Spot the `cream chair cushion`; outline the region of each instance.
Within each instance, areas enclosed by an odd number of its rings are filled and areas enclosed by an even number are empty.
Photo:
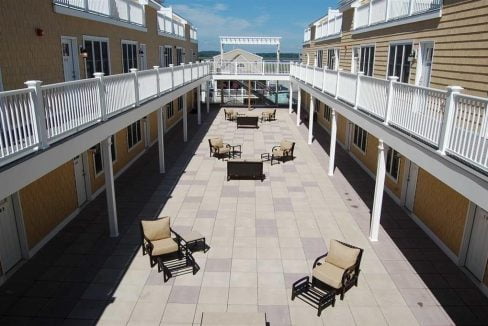
[[[230,152],[230,148],[228,147],[220,147],[218,151],[219,154],[225,154]]]
[[[359,249],[346,246],[335,240],[331,240],[329,250],[327,256],[325,257],[325,261],[343,269],[346,269],[350,267],[355,264],[360,251]]]
[[[154,247],[153,246],[152,254],[153,256],[157,256],[175,252],[179,251],[178,250],[178,245],[175,240],[171,238],[166,238],[168,239],[164,239],[153,241],[152,243]]]
[[[332,264],[327,262],[325,262],[317,266],[313,269],[312,276],[324,283],[336,289],[342,288],[342,277],[345,270]]]
[[[282,157],[283,155],[284,154],[282,149],[280,148],[274,148],[272,152],[272,154],[276,157]]]
[[[288,140],[283,140],[280,142],[280,146],[283,151],[289,151],[291,150],[293,146],[293,142],[287,141]]]
[[[171,237],[170,224],[170,217],[165,217],[163,218],[152,221],[142,221],[142,225],[144,234],[149,241],[154,241],[169,238]]]
[[[223,147],[223,139],[219,137],[217,138],[211,138],[210,141],[213,147],[215,147],[219,148]]]

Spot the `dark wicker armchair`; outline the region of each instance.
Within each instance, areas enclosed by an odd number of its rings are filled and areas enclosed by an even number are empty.
[[[314,262],[312,276],[312,285],[321,288],[333,291],[337,294],[341,294],[340,299],[343,300],[345,292],[353,286],[357,286],[360,269],[360,264],[363,252],[363,249],[335,240],[331,240],[328,253],[317,258]]]
[[[221,158],[226,158],[224,157],[230,158],[231,156],[231,147],[230,145],[223,142],[222,138],[218,137],[216,138],[212,138],[208,139],[209,142],[210,156],[215,156]]]
[[[284,162],[288,160],[293,159],[293,156],[295,143],[286,140],[282,140],[278,146],[274,146],[272,149],[271,158],[271,165],[273,165],[273,161],[280,161],[280,160]]]
[[[234,121],[237,117],[237,112],[232,109],[224,109],[225,120]]]

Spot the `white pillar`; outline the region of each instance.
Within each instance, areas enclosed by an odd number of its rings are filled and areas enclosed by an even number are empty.
[[[297,116],[296,125],[299,126],[300,124],[301,118],[300,120],[301,110],[301,90],[299,86],[298,89],[297,106]]]
[[[314,98],[310,93],[310,97],[309,116],[309,123],[308,140],[308,144],[312,144],[313,138],[313,129],[314,111],[315,111],[314,104]]]
[[[157,112],[157,116],[158,122],[157,120],[158,136],[158,144],[159,164],[159,169],[161,174],[165,173],[165,163],[164,142],[164,108],[160,108]]]
[[[200,84],[197,88],[197,111],[198,121],[198,125],[201,125],[201,87]]]
[[[292,112],[293,95],[293,87],[291,82],[290,81],[289,88],[289,114],[293,113]]]
[[[118,229],[118,222],[117,215],[115,194],[114,181],[112,161],[111,144],[111,138],[110,136],[101,141],[101,150],[104,172],[105,181],[107,206],[109,227],[111,237],[118,237],[119,234]]]
[[[329,176],[333,176],[335,163],[335,155],[336,143],[337,127],[337,123],[335,111],[334,109],[331,109],[331,129],[330,138],[331,136],[330,143],[329,163],[328,174]]]
[[[206,82],[206,108],[207,114],[209,113],[210,109],[210,96],[209,92],[210,92],[209,82]]]
[[[382,139],[379,140],[378,150],[377,167],[375,187],[374,198],[371,220],[370,229],[370,233],[369,237],[370,241],[378,241],[382,203],[383,197],[385,177],[386,170],[385,157],[385,149]]]
[[[186,92],[183,96],[183,138],[184,142],[187,142],[188,138],[187,111],[187,96]]]

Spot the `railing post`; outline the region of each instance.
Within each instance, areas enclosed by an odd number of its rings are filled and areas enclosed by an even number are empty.
[[[84,11],[88,11],[88,0],[84,0],[83,4],[84,6]]]
[[[128,17],[127,15],[128,22],[131,22],[131,9],[129,1],[127,1],[127,9]]]
[[[339,91],[339,87],[340,73],[341,69],[339,68],[337,69],[336,80],[336,86],[335,95],[334,93],[336,100],[338,97]]]
[[[356,78],[356,91],[355,96],[354,109],[357,109],[358,107],[359,102],[360,90],[361,77],[363,73],[364,72],[359,71],[357,74]]]
[[[368,19],[368,26],[372,25],[371,24],[372,8],[372,4],[373,0],[370,0],[369,3]]]
[[[393,95],[393,83],[397,81],[399,77],[395,76],[389,76],[388,79],[389,81],[387,93],[387,102],[385,112],[384,120],[383,124],[388,125],[390,120],[392,103]]]
[[[169,64],[169,66],[171,69],[171,88],[173,91],[174,87],[174,66],[173,64]]]
[[[262,75],[266,74],[265,73],[265,62],[263,59],[262,64]]]
[[[445,151],[449,144],[451,134],[453,127],[454,119],[456,110],[455,97],[457,95],[464,89],[459,86],[449,86],[447,89],[447,94],[445,107],[443,119],[440,133],[439,146],[438,152],[442,155],[445,155]]]
[[[410,0],[409,3],[409,15],[410,17],[413,13],[413,11],[415,0]]]
[[[102,72],[96,72],[98,73],[94,73],[94,78],[96,78],[99,92],[99,103],[101,115],[101,120],[106,122],[107,118],[107,112],[105,94],[105,88],[103,79],[104,73]]]
[[[42,92],[41,87],[42,81],[36,80],[32,80],[30,81],[26,81],[25,84],[28,88],[33,89],[32,99],[32,103],[35,114],[35,121],[37,133],[39,140],[39,145],[41,149],[45,149],[49,146],[48,141],[48,135],[46,123],[46,115],[42,96]]]
[[[185,65],[186,64],[182,63],[180,65],[182,68],[181,67],[182,71],[182,85],[186,84],[185,83]]]
[[[237,66],[238,68],[237,60],[234,64],[235,71],[234,72],[237,76]]]
[[[390,4],[390,0],[386,0],[385,17],[385,21],[386,23],[389,19]]]
[[[160,81],[159,70],[159,66],[153,66],[153,70],[154,69],[156,74],[157,90],[157,97],[161,96],[160,95]]]
[[[193,63],[191,62],[189,62],[190,68],[190,83],[193,79]]]
[[[131,68],[130,71],[134,76],[135,98],[135,106],[139,106],[139,90],[138,73],[138,69],[134,68]]]
[[[322,92],[325,92],[326,76],[326,74],[327,66],[324,66],[323,69],[323,77]]]
[[[316,67],[314,65],[313,67],[312,82],[311,84],[313,88],[315,84],[316,71]]]

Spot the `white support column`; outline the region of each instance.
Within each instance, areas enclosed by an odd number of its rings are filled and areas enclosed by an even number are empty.
[[[186,92],[183,96],[183,138],[184,142],[187,142],[188,138],[188,133],[187,114],[187,95]]]
[[[386,155],[383,140],[379,139],[376,176],[374,198],[370,227],[370,233],[369,237],[370,241],[378,241],[378,236],[379,232],[382,204],[384,188],[386,168],[386,161],[385,157]]]
[[[313,140],[313,124],[315,108],[314,107],[314,98],[310,93],[310,97],[309,116],[309,121],[308,140],[308,144],[312,144]]]
[[[329,161],[328,174],[329,176],[333,176],[335,163],[335,155],[336,143],[337,127],[337,123],[335,111],[334,109],[331,109],[331,127],[330,138],[331,136],[330,143]]]
[[[139,106],[139,90],[138,73],[138,69],[136,68],[131,68],[130,71],[134,76],[134,83],[135,91],[134,89],[135,95],[135,105],[138,106]]]
[[[292,112],[293,98],[293,87],[291,81],[289,84],[289,114],[293,113]]]
[[[109,227],[111,237],[118,237],[119,234],[118,229],[118,220],[117,215],[115,194],[114,181],[112,161],[111,142],[111,138],[110,136],[101,141],[101,151],[103,163],[105,181],[107,206]]]
[[[299,126],[301,121],[300,114],[301,116],[301,90],[299,86],[298,87],[297,104],[297,116],[296,125]]]
[[[161,174],[165,173],[165,162],[164,143],[164,107],[157,110],[157,116],[158,122],[157,120],[158,136],[158,144],[159,164],[159,169]]]
[[[200,85],[198,86],[197,87],[197,111],[198,121],[198,125],[201,125],[202,120],[201,117],[201,85]]]
[[[449,86],[447,89],[447,96],[442,126],[440,132],[439,147],[438,151],[441,155],[445,155],[445,151],[448,146],[452,131],[453,127],[453,122],[455,118],[455,113],[456,107],[455,100],[455,96],[459,94],[464,89],[459,86]]]
[[[206,82],[206,107],[207,115],[210,111],[210,89],[209,84],[210,86],[209,82]]]

